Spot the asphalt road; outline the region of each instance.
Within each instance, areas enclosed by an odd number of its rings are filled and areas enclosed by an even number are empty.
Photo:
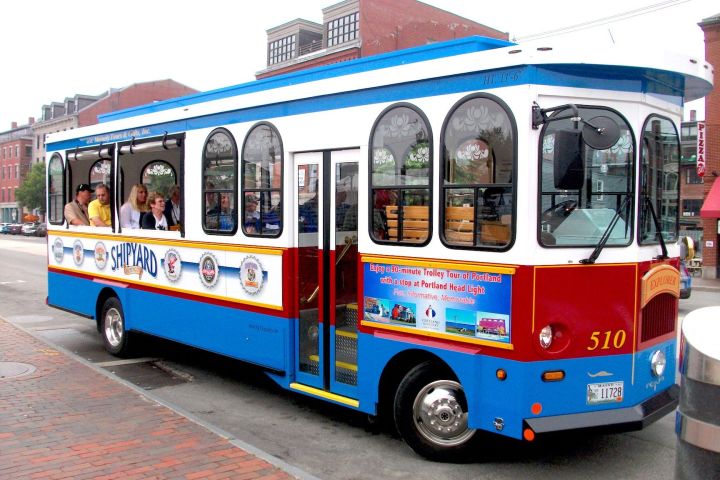
[[[674,415],[669,415],[642,431],[623,434],[556,435],[530,444],[493,440],[478,452],[479,462],[460,465],[432,463],[419,458],[387,428],[372,423],[363,415],[279,389],[257,369],[245,364],[154,338],[143,338],[140,358],[122,361],[105,353],[93,322],[46,306],[45,239],[2,236],[0,240],[0,316],[67,350],[88,361],[146,389],[169,405],[174,405],[252,445],[319,478],[328,479],[372,479],[379,478],[424,480],[451,479],[531,479],[538,480],[613,478],[618,479],[671,479],[674,475],[675,448]],[[717,292],[694,291],[691,299],[681,301],[681,316],[696,308],[720,303]]]

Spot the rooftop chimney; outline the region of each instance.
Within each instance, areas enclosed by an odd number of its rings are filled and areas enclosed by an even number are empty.
[[[35,118],[33,117],[28,117],[28,125],[33,125],[35,122]]]
[[[692,109],[691,111],[690,109],[690,121],[696,121],[696,114],[697,114],[696,110]]]
[[[16,129],[17,127],[17,122],[13,121],[12,123],[11,121],[11,129]]]

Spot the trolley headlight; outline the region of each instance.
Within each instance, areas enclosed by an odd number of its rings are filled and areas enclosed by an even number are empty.
[[[650,360],[651,362],[651,370],[652,374],[656,377],[662,376],[665,370],[666,366],[666,354],[662,351],[658,350],[652,353]]]
[[[539,341],[542,348],[547,349],[551,346],[553,338],[553,331],[552,326],[548,325],[541,329],[539,336]]]

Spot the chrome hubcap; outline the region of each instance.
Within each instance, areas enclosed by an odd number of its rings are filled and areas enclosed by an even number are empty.
[[[122,342],[124,331],[123,320],[119,311],[115,308],[109,308],[105,315],[105,336],[107,340],[112,347],[118,347]]]
[[[413,405],[413,411],[416,425],[420,433],[429,441],[439,445],[448,446],[454,446],[462,444],[468,440],[475,434],[475,430],[467,428],[467,411],[463,406],[465,402],[461,384],[448,380],[440,380],[431,383],[424,387],[418,394]]]

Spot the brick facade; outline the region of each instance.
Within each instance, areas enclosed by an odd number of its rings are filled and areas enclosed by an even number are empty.
[[[705,98],[706,124],[706,170],[704,188],[704,194],[706,197],[714,182],[719,181],[720,169],[720,90],[717,84],[719,79],[715,74],[715,89]],[[718,218],[703,218],[704,241],[703,256],[703,276],[707,278],[719,278],[718,245],[720,238],[718,234]],[[705,57],[707,62],[714,66],[716,72],[720,65],[720,14],[702,21],[700,25],[704,32],[705,40]],[[710,247],[708,242],[712,242],[714,246]]]
[[[14,121],[11,130],[0,132],[0,222],[9,223],[18,223],[22,222],[23,213],[15,198],[15,192],[29,172],[32,164],[32,137],[31,126],[35,119],[30,118],[28,125],[18,126]]]

